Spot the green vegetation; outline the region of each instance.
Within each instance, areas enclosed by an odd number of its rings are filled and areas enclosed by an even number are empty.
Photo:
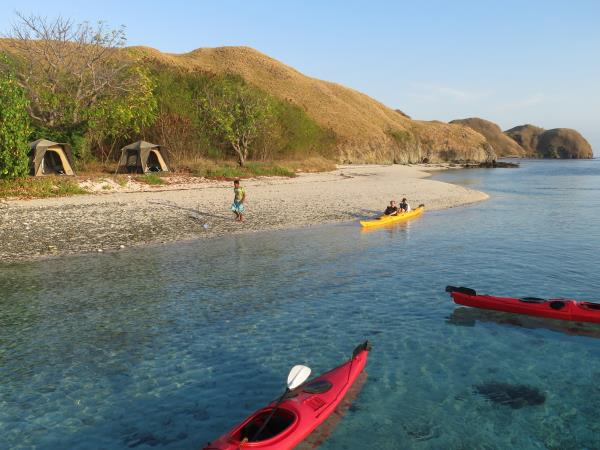
[[[400,130],[388,130],[387,133],[399,146],[403,146],[405,143],[411,139],[411,135],[408,131]]]
[[[26,93],[29,101],[27,108],[34,128],[34,136],[70,143],[77,159],[96,157],[106,162],[112,159],[114,150],[120,141],[129,139],[140,134],[142,129],[155,121],[156,103],[153,93],[153,83],[145,69],[121,57],[118,52],[126,42],[124,28],[108,29],[103,22],[94,25],[86,22],[79,24],[60,17],[53,21],[34,15],[27,17],[17,14],[18,20],[7,44],[19,83]]]
[[[316,155],[324,157],[334,158],[334,147],[336,140],[335,133],[331,130],[324,130],[299,107],[291,103],[274,99],[272,108],[278,123],[279,128],[272,136],[276,145],[275,157],[287,157],[304,158]]]
[[[143,176],[139,177],[136,178],[137,181],[140,181],[150,185],[162,185],[166,184],[159,174],[155,173],[148,173]]]
[[[105,164],[114,159],[116,149],[118,144],[137,138],[144,128],[151,126],[156,120],[157,103],[153,93],[154,84],[147,71],[139,67],[131,67],[125,76],[129,78],[131,84],[128,90],[123,94],[114,98],[110,97],[96,102],[86,111],[87,123],[86,137],[90,140],[91,145],[95,145],[101,152],[102,160]],[[137,81],[131,83],[132,79]]]
[[[257,89],[253,89],[241,82],[236,82],[231,77],[227,77],[204,92],[198,99],[198,106],[205,123],[205,129],[218,140],[229,145],[235,151],[240,166],[244,166],[249,155],[250,147],[254,142],[269,126],[272,116],[271,105],[268,97]]]
[[[291,177],[295,177],[295,172],[285,167],[271,163],[251,162],[253,163],[247,163],[245,167],[252,175],[259,176],[276,176]]]
[[[165,146],[171,170],[227,178],[270,175],[293,176],[298,169],[329,170],[334,163],[326,160],[334,156],[336,137],[333,131],[322,128],[298,105],[274,96],[233,74],[217,74],[186,70],[150,59],[137,58],[135,51],[123,50],[125,35],[123,28],[112,30],[102,24],[77,24],[67,19],[48,20],[42,16],[18,16],[15,28],[3,45],[6,54],[0,61],[0,177],[20,177],[28,172],[27,141],[42,138],[72,144],[75,169],[93,175],[114,171],[119,147],[140,138]],[[57,191],[39,181],[26,188],[20,180],[15,185],[15,192],[40,190],[42,197]],[[139,178],[149,184],[163,184],[164,180],[154,174]],[[67,189],[69,182],[61,182],[54,185]]]
[[[217,75],[200,72],[188,72],[157,64],[150,69],[156,85],[155,92],[159,111],[155,124],[146,131],[150,139],[164,144],[170,150],[169,159],[176,169],[183,169],[199,158],[218,160],[233,157],[245,164],[247,159],[259,161],[308,158],[316,156],[331,157],[336,140],[334,133],[320,127],[298,106],[273,96],[245,82],[241,77],[234,75]]]
[[[120,187],[124,187],[127,185],[128,181],[129,180],[125,177],[120,176],[116,176],[113,178]]]
[[[29,118],[27,112],[27,101],[23,89],[19,86],[13,72],[6,66],[8,59],[0,54],[0,62],[4,63],[5,69],[0,72],[0,178],[13,178],[26,175],[28,171],[28,154]]]
[[[215,162],[211,161],[206,161],[197,166],[192,172],[194,175],[212,178],[221,178],[230,179],[243,178],[257,176],[272,176],[295,177],[295,171],[285,165],[280,165],[269,162],[248,162],[243,167],[230,161]]]
[[[59,177],[49,176],[36,178],[24,177],[17,178],[10,180],[0,180],[0,198],[14,197],[19,198],[42,198],[49,197],[64,196],[87,193],[84,189],[80,188],[76,181],[65,177]]]

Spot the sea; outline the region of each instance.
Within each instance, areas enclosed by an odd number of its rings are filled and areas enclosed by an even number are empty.
[[[321,449],[553,449],[600,449],[600,327],[465,308],[454,304],[445,290],[446,285],[465,286],[487,294],[600,301],[600,160],[564,161],[523,160],[518,168],[448,170],[431,178],[487,192],[491,199],[474,205],[424,213],[412,221],[365,232],[357,222],[251,234],[13,264],[0,263],[0,449],[198,449],[283,392],[289,368],[297,364],[308,364],[315,376],[347,360],[356,345],[367,339],[372,343],[362,388],[335,428],[315,444]]]

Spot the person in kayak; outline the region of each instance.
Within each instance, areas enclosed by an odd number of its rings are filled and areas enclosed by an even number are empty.
[[[235,179],[234,184],[234,200],[232,204],[231,209],[235,215],[235,219],[241,222],[245,221],[244,220],[243,214],[245,210],[244,203],[246,197],[246,193],[244,188],[240,186],[240,181]]]
[[[399,206],[399,212],[407,212],[411,211],[411,208],[406,198],[403,198]]]
[[[398,211],[398,206],[397,208],[396,203],[393,199],[392,201],[391,199],[390,204],[386,209],[385,208],[384,215],[397,215]]]

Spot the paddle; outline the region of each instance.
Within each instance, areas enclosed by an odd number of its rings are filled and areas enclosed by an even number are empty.
[[[265,421],[253,437],[251,441],[256,441],[269,422],[272,418],[278,407],[288,393],[306,381],[310,375],[311,371],[309,367],[301,365],[296,365],[290,370],[287,380],[287,385],[286,390],[282,396],[278,400]]]

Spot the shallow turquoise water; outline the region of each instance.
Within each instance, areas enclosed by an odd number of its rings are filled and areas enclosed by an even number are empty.
[[[600,327],[581,327],[542,320],[534,321],[455,307],[443,289],[447,284],[464,285],[493,294],[568,297],[599,300],[600,194],[600,161],[524,162],[520,169],[474,170],[442,173],[437,178],[490,192],[492,200],[473,206],[429,213],[409,223],[363,234],[355,223],[258,234],[0,267],[0,448],[75,449],[195,449],[224,432],[250,412],[278,395],[292,364],[307,363],[317,374],[342,362],[363,338],[373,341],[365,387],[331,437],[319,448],[326,449],[600,449]],[[522,384],[538,389],[545,397],[544,403],[516,408],[490,401],[475,391],[482,383]]]

